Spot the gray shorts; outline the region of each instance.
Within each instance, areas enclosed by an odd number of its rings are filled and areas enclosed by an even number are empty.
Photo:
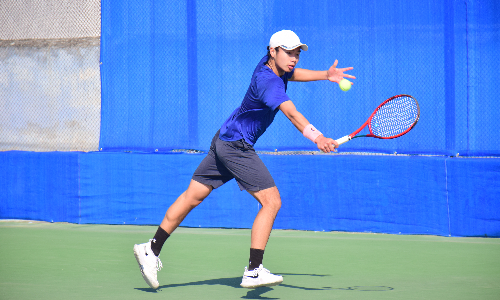
[[[274,187],[275,183],[269,171],[255,151],[253,147],[244,140],[226,142],[219,139],[219,130],[215,135],[212,141],[209,153],[200,164],[194,173],[192,179],[198,182],[211,186],[215,189],[234,178],[235,178],[241,190],[256,191]]]

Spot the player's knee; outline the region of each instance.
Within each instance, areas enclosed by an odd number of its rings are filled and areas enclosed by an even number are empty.
[[[274,207],[273,205],[275,212],[276,210],[276,213],[280,210],[281,206],[281,199],[279,198],[273,203]]]
[[[202,184],[192,180],[191,184],[188,188],[184,193],[185,198],[190,204],[190,205],[194,207],[198,205],[211,193],[212,189],[212,187],[204,184]]]
[[[275,212],[276,213],[280,210],[281,206],[281,199],[278,197],[274,197],[269,199],[263,203],[262,202],[262,206]]]
[[[206,196],[194,193],[190,193],[189,191],[186,191],[181,195],[182,201],[183,204],[189,206],[191,210],[192,209],[199,205],[206,197]]]
[[[185,202],[192,208],[196,207],[197,206],[202,203],[202,201],[207,197],[200,197],[199,195],[185,194]]]

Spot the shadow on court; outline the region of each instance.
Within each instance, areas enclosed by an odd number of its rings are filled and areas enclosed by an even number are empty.
[[[218,285],[241,289],[243,291],[247,291],[246,295],[240,297],[243,299],[281,299],[279,298],[272,298],[261,296],[267,292],[272,291],[274,287],[263,287],[255,289],[246,290],[240,286],[241,280],[241,276],[237,277],[213,279],[177,284],[164,285],[160,286],[158,290],[154,290],[149,288],[134,288],[137,290],[150,293],[156,293],[164,289],[169,289],[177,287],[208,285]],[[278,286],[294,289],[306,290],[310,291],[333,290],[368,291],[389,291],[394,289],[392,287],[380,286],[373,286],[369,287],[365,286],[357,286],[337,288],[332,287],[312,288],[286,284],[283,283]],[[279,273],[280,275],[287,276],[304,276],[325,277],[331,275],[305,274]]]

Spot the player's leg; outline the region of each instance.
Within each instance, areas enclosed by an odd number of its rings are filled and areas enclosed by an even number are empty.
[[[165,215],[163,220],[160,225],[161,228],[169,234],[172,234],[174,230],[178,227],[190,211],[200,204],[211,192],[213,190],[212,186],[207,185],[196,181],[192,179],[187,190],[179,196],[175,202],[170,206]]]
[[[262,206],[257,215],[252,228],[252,232],[249,267],[245,269],[241,285],[242,287],[251,288],[276,285],[283,281],[283,277],[272,274],[262,266],[262,260],[265,248],[276,216],[281,206],[281,201],[280,196],[273,179],[269,171],[255,151],[252,145],[248,144],[245,140],[241,140],[230,142],[226,142],[219,139],[215,143],[216,154],[219,160],[235,179],[242,190],[246,190],[258,200]]]
[[[264,250],[266,246],[276,217],[281,206],[281,200],[279,192],[276,186],[255,192],[248,191],[262,206],[257,215],[252,226],[251,241],[251,248]],[[251,270],[254,267],[249,266]]]
[[[168,209],[163,220],[156,233],[153,239],[146,243],[134,245],[134,254],[140,267],[141,273],[144,279],[152,289],[157,289],[159,285],[157,278],[157,273],[162,267],[161,261],[158,257],[162,247],[166,240],[170,235],[179,225],[191,210],[202,202],[212,191],[212,187],[192,180],[187,190],[181,194],[173,204]]]
[[[277,190],[276,186],[255,192],[248,191],[262,206],[257,215],[252,226],[251,239],[251,243],[249,267],[245,269],[242,281],[241,286],[247,288],[255,288],[265,286],[272,286],[280,284],[283,280],[282,276],[271,274],[268,270],[264,268],[262,263],[264,252],[266,246],[276,217],[281,205],[281,200],[278,189]]]
[[[186,191],[180,195],[174,203],[168,209],[153,239],[146,243],[134,246],[134,253],[139,264],[142,275],[146,282],[153,288],[158,288],[159,284],[157,280],[157,271],[161,269],[162,265],[159,256],[161,249],[166,240],[181,223],[190,211],[199,204],[210,194],[212,190],[220,186],[233,178],[231,174],[220,165],[215,154],[215,141],[218,137],[218,132],[213,139],[210,151],[200,164],[194,173],[191,181]]]

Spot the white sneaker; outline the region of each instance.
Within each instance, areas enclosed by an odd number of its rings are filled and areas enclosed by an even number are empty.
[[[160,286],[157,279],[157,271],[161,270],[162,266],[161,260],[155,255],[151,249],[151,239],[150,242],[139,244],[134,245],[134,254],[140,268],[140,270],[144,279],[151,288],[156,289]]]
[[[283,282],[283,277],[280,275],[276,275],[272,274],[269,270],[265,269],[262,264],[257,268],[249,271],[246,266],[244,272],[242,281],[240,285],[245,288],[253,289],[254,288],[268,286],[274,286],[279,284]]]

